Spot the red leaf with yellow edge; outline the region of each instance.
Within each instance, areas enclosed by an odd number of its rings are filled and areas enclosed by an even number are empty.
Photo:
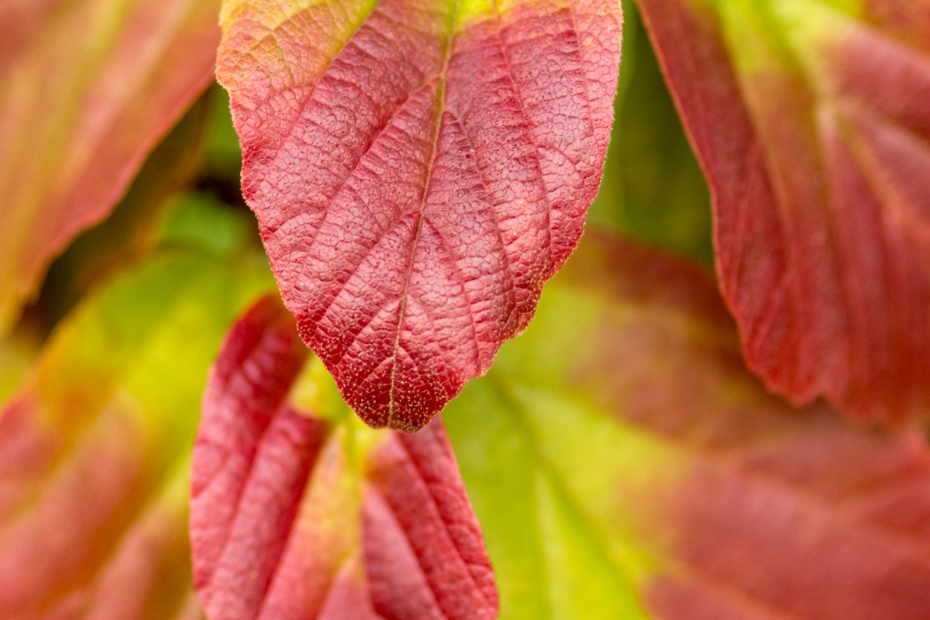
[[[710,278],[694,267],[642,247],[589,233],[560,274],[548,285],[533,324],[519,340],[505,344],[488,376],[470,383],[442,414],[491,553],[507,619],[569,617],[590,620],[774,620],[925,620],[930,612],[930,451],[922,428],[885,432],[854,425],[823,403],[801,411],[773,396],[742,366],[738,336]]]
[[[313,403],[320,403],[321,380],[311,372],[301,375],[309,354],[299,338],[292,315],[271,296],[253,307],[232,329],[211,374],[203,405],[203,416],[193,456],[191,533],[196,587],[210,620],[267,619],[484,619],[497,617],[497,594],[483,541],[443,428],[437,420],[415,434],[368,429],[345,411],[342,419],[318,417],[302,405],[300,394],[309,394]]]
[[[220,0],[80,0],[68,2],[41,1],[4,3],[0,7],[0,195],[5,203],[0,212],[0,333],[7,331],[36,290],[50,261],[80,232],[105,218],[121,197],[150,150],[164,136],[211,79],[220,32],[215,22]]]
[[[204,380],[227,325],[249,299],[271,282],[264,269],[230,256],[219,258],[177,250],[123,276],[78,306],[56,331],[21,390],[0,411],[0,589],[0,618],[15,620],[162,620],[195,618],[199,608],[192,599],[188,513],[187,470]]]
[[[930,109],[926,104],[930,83],[930,2],[881,0],[829,3],[819,0],[729,0],[713,3],[702,0],[640,0],[640,5],[693,144],[711,184],[714,200],[717,261],[721,289],[739,324],[746,360],[771,388],[802,404],[823,393],[839,408],[859,418],[896,419],[927,411],[930,404],[930,217]]]
[[[566,260],[581,233],[585,212],[597,192],[610,130],[620,51],[620,4],[618,0],[526,0],[455,2],[444,0],[342,0],[308,5],[299,1],[226,0],[221,17],[224,33],[218,59],[218,79],[230,92],[234,121],[243,146],[243,193],[255,213],[285,304],[296,315],[301,335],[331,371],[346,400],[368,424],[412,431],[424,426],[468,380],[487,371],[500,344],[525,328],[532,316],[543,284]]]

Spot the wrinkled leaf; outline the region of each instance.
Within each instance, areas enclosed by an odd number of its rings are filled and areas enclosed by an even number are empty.
[[[542,285],[568,257],[582,230],[585,211],[596,194],[609,135],[620,50],[620,0],[518,0],[504,3],[403,0],[343,0],[318,3],[226,0],[222,15],[224,35],[218,58],[218,80],[230,91],[234,121],[243,146],[243,191],[256,216],[286,305],[296,315],[302,337],[332,372],[346,400],[368,424],[412,431],[423,426],[470,378],[486,372],[501,342],[521,331],[530,322]]]
[[[276,297],[268,297],[251,309],[231,330],[209,380],[193,459],[191,537],[193,545],[195,584],[210,620],[407,619],[489,619],[497,616],[497,593],[482,539],[444,430],[438,420],[414,434],[368,429],[348,413],[329,377],[314,358],[301,380],[299,376],[309,354],[297,334],[293,318]]]
[[[187,467],[207,371],[227,325],[251,298],[271,283],[263,266],[236,254],[219,259],[181,249],[163,253],[141,269],[130,272],[84,303],[55,332],[25,386],[0,411],[0,584],[0,617],[12,620],[49,619],[156,620],[197,618],[198,608],[191,596],[190,549],[187,534]]]
[[[78,233],[103,219],[120,199],[147,154],[211,80],[219,34],[216,22],[219,0],[83,0],[56,2],[41,0],[34,3],[7,1],[0,12],[0,129],[0,193],[5,203],[0,212],[0,333],[8,330],[35,291],[51,259]],[[14,31],[16,40],[5,38]]]
[[[930,454],[920,432],[883,433],[854,427],[824,405],[797,411],[771,395],[742,367],[738,337],[710,279],[692,267],[627,243],[587,234],[575,255],[547,289],[533,324],[521,338],[504,346],[489,375],[468,385],[443,414],[493,562],[501,594],[501,619],[541,618],[719,620],[924,620],[930,609],[930,556],[927,551],[930,516]]]
[[[802,404],[823,393],[838,407],[860,418],[896,419],[926,412],[930,404],[930,242],[927,206],[930,202],[930,39],[930,4],[924,0],[825,1],[821,0],[640,0],[640,5],[693,144],[714,193],[716,256],[721,289],[739,325],[746,360],[771,388]]]

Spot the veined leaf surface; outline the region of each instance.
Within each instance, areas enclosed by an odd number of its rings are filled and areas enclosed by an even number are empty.
[[[738,335],[709,277],[690,266],[648,250],[588,233],[562,272],[548,285],[533,324],[521,338],[505,345],[489,374],[469,384],[442,414],[481,525],[501,593],[501,620],[550,618],[708,620],[925,620],[930,609],[930,556],[927,524],[930,517],[930,453],[922,432],[885,433],[856,427],[823,404],[800,411],[770,395],[742,365]]]
[[[582,230],[585,211],[596,194],[610,131],[620,52],[620,0],[330,0],[321,2],[254,0],[226,0],[221,14],[224,33],[218,60],[218,79],[230,92],[234,121],[243,146],[243,193],[255,213],[286,305],[296,316],[303,339],[329,367],[347,401],[368,424],[412,431],[425,425],[468,380],[487,371],[501,342],[521,331],[530,321],[542,287],[568,257]]]
[[[802,404],[823,393],[839,408],[859,418],[896,419],[929,411],[930,397],[930,135],[930,4],[924,0],[763,0],[639,0],[640,6],[689,134],[710,183],[714,199],[716,257],[721,289],[739,325],[746,360],[771,388]]]
[[[187,531],[187,472],[203,386],[223,332],[243,306],[272,283],[266,269],[258,262],[230,256],[220,259],[187,250],[167,251],[142,268],[125,275],[80,306],[56,331],[23,388],[0,411],[0,582],[0,617],[12,620],[158,620],[198,618],[198,605],[193,597]]]
[[[120,199],[146,156],[211,80],[220,32],[215,22],[220,0],[40,0],[0,5],[0,194],[4,202],[0,214],[0,334],[13,326],[23,304],[33,296],[49,263],[78,233],[103,219]]]
[[[320,361],[314,358],[301,378],[308,355],[292,317],[275,296],[257,303],[231,330],[210,376],[193,460],[191,538],[193,546],[195,583],[210,620],[380,620],[482,620],[497,617],[497,593],[481,534],[458,471],[454,454],[438,419],[415,434],[369,429],[348,412]]]

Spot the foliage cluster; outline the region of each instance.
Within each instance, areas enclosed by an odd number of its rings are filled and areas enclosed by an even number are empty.
[[[0,620],[483,620],[488,619],[927,620],[930,607],[930,0],[599,0],[0,0],[0,605]]]

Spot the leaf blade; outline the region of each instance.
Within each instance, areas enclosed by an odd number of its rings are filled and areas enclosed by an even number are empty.
[[[922,361],[930,354],[925,324],[919,317],[930,305],[930,281],[925,267],[926,219],[919,206],[926,191],[922,170],[928,166],[926,113],[915,102],[913,93],[927,87],[927,50],[918,33],[926,33],[922,2],[908,8],[882,3],[768,2],[764,3],[644,0],[640,3],[676,101],[714,192],[715,242],[721,289],[739,325],[748,363],[772,389],[802,404],[822,393],[840,409],[858,418],[894,420],[921,414],[929,401]],[[895,11],[912,12],[905,23]],[[896,170],[912,170],[907,179]]]
[[[191,528],[197,589],[211,618],[490,618],[497,614],[496,588],[481,537],[444,431],[436,422],[414,435],[366,429],[352,418],[318,418],[299,403],[298,375],[308,355],[291,316],[275,297],[267,297],[245,314],[231,330],[211,377],[204,401],[204,419],[194,451]],[[305,392],[318,396],[317,381],[307,374]]]
[[[289,4],[282,14],[255,0],[225,4],[218,78],[230,91],[235,123],[243,144],[243,191],[257,218],[285,303],[297,318],[304,341],[327,363],[348,403],[371,425],[414,430],[423,426],[471,378],[486,372],[500,343],[523,329],[530,320],[543,283],[564,262],[580,235],[584,213],[596,193],[609,135],[619,59],[620,3],[594,1],[525,3],[425,3],[390,0],[375,5],[361,2],[339,4],[340,19],[324,5]],[[301,37],[303,32],[319,30],[320,38]]]

